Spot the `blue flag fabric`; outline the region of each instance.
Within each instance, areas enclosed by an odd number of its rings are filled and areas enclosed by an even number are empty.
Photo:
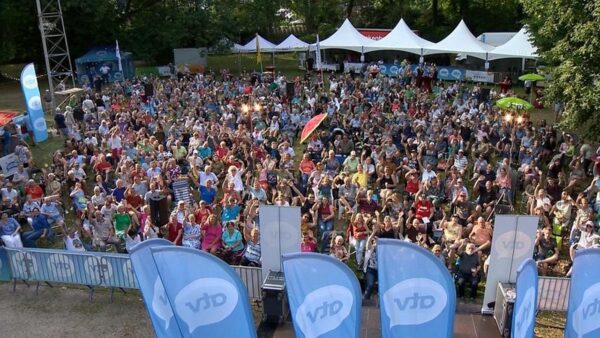
[[[129,254],[140,289],[156,335],[158,338],[169,337],[183,337],[179,326],[175,319],[173,310],[169,302],[162,282],[160,278],[150,251],[151,247],[168,246],[174,245],[170,241],[163,239],[150,239],[136,245],[129,250]]]
[[[523,262],[517,270],[516,291],[516,298],[513,311],[512,326],[512,332],[511,337],[516,338],[534,338],[534,333],[535,319],[537,304],[538,282],[538,272],[536,263],[531,257]]]
[[[565,338],[589,338],[600,337],[600,269],[598,268],[600,260],[600,249],[584,249],[576,253],[573,265],[566,325],[565,330]]]
[[[48,136],[46,121],[45,121],[43,108],[39,89],[35,70],[33,62],[24,67],[21,73],[20,81],[27,109],[29,122],[33,132],[34,140],[37,143],[47,140]]]
[[[452,337],[453,333],[456,299],[456,292],[453,279],[444,264],[430,252],[412,243],[393,239],[378,239],[377,247],[380,309],[381,311],[381,330],[383,338],[402,337]]]
[[[333,338],[342,337],[349,338],[360,337],[361,309],[361,293],[358,281],[353,272],[343,263],[332,257],[315,253],[295,253],[283,255],[283,266],[285,277],[287,293],[295,331],[295,337],[302,338]]]
[[[226,263],[212,255],[196,249],[171,246],[162,246],[150,248],[157,269],[165,288],[167,296],[184,337],[224,337],[253,338],[257,337],[246,289],[238,275]]]

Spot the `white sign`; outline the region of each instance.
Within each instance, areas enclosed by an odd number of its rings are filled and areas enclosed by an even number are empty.
[[[261,263],[263,276],[267,276],[269,271],[282,271],[281,258],[281,254],[300,252],[300,207],[285,207],[261,205],[259,208],[261,253]]]
[[[466,70],[465,75],[466,80],[474,82],[494,83],[494,72],[478,71]]]
[[[523,261],[533,255],[535,237],[539,218],[535,216],[497,215],[495,219],[489,267],[482,309],[482,313],[488,314],[494,311],[486,305],[494,300],[498,283],[515,283],[517,276],[516,271]]]
[[[0,158],[0,166],[2,170],[2,173],[6,176],[10,176],[16,173],[19,162],[18,156],[13,153],[12,153],[8,155]]]

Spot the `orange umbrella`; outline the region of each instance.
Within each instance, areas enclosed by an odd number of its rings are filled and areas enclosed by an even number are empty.
[[[301,139],[300,143],[302,143],[306,141],[310,136],[319,126],[325,119],[328,115],[324,113],[313,117],[308,122],[303,129],[301,135]]]

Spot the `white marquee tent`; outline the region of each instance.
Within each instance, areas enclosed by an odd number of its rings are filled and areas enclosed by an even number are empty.
[[[487,55],[494,47],[486,44],[478,40],[470,31],[462,19],[455,29],[445,38],[441,41],[437,43],[431,48],[425,50],[425,55],[431,54],[448,53],[462,53],[482,59],[486,59]]]
[[[301,50],[305,50],[308,48],[309,44],[299,39],[293,34],[289,36],[283,41],[279,44],[274,47],[275,51],[279,52],[292,51]]]
[[[274,44],[257,34],[254,38],[244,45],[237,47],[234,45],[233,51],[239,53],[245,53],[256,52],[256,39],[258,39],[259,44],[259,48],[261,52],[271,52],[275,51],[275,44]]]
[[[326,39],[320,42],[320,49],[340,49],[351,50],[356,52],[363,53],[365,47],[369,45],[374,41],[361,34],[351,23],[347,18],[340,28],[336,32]]]
[[[364,48],[364,52],[370,52],[384,50],[393,50],[404,51],[416,54],[423,55],[425,49],[434,49],[435,44],[418,36],[418,35],[413,32],[402,18],[394,28],[394,29],[383,38],[377,41],[372,42],[372,43]]]
[[[517,34],[504,44],[495,48],[489,52],[489,59],[492,60],[506,58],[519,58],[536,59],[538,56],[536,47],[531,44],[531,37],[526,27],[523,27]]]

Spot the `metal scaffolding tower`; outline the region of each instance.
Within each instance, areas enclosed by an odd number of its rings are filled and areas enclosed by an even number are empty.
[[[49,91],[51,99],[50,105],[53,111],[56,105],[55,92],[73,88],[75,88],[75,80],[69,51],[67,38],[61,9],[60,0],[36,0],[39,23],[39,27],[41,34],[49,86]]]

